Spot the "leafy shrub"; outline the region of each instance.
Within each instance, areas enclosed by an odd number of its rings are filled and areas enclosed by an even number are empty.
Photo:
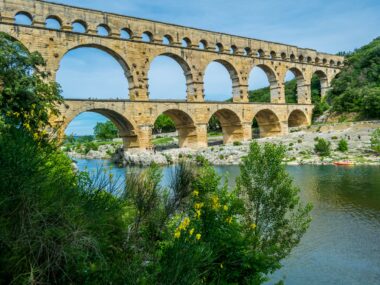
[[[235,146],[240,146],[243,144],[239,141],[234,141],[233,144]]]
[[[331,151],[331,143],[326,140],[322,138],[318,138],[314,147],[315,152],[321,156],[329,156]]]
[[[347,152],[348,150],[348,144],[347,140],[346,140],[342,138],[340,141],[339,141],[337,150],[341,152]]]
[[[372,133],[371,140],[371,149],[376,152],[379,153],[380,153],[380,128],[378,128]]]
[[[223,160],[225,158],[223,154],[220,154],[219,157],[220,160]]]
[[[303,143],[303,140],[302,139],[298,139],[297,143],[298,142],[299,143]]]
[[[333,140],[337,140],[339,138],[336,136],[332,136],[331,139]]]

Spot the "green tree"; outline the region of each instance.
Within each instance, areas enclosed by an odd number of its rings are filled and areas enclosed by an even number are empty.
[[[21,127],[22,126],[32,134],[36,140],[44,140],[48,138],[47,127],[51,127],[49,120],[52,116],[58,116],[58,105],[63,102],[58,84],[54,82],[47,82],[48,74],[44,71],[45,61],[38,52],[29,53],[22,44],[3,33],[0,33],[0,120],[3,124]]]
[[[317,138],[316,141],[314,148],[315,152],[321,156],[329,156],[331,152],[331,143],[328,141],[322,138]]]
[[[156,120],[154,124],[154,127],[153,132],[157,134],[158,133],[162,133],[175,132],[176,130],[175,124],[173,120],[167,115],[163,114],[161,114]]]
[[[376,152],[379,153],[380,153],[380,127],[373,132],[373,133],[371,137],[371,149]]]
[[[311,205],[301,206],[299,195],[299,190],[293,183],[292,179],[286,171],[284,164],[282,162],[285,156],[285,148],[282,146],[277,146],[273,144],[265,144],[262,148],[256,143],[252,143],[247,157],[243,158],[240,168],[241,173],[237,181],[237,188],[244,202],[246,210],[243,214],[244,229],[252,241],[251,245],[257,259],[261,260],[257,267],[262,274],[269,274],[281,267],[280,261],[287,256],[298,243],[308,227],[311,220],[310,215]]]
[[[348,144],[347,140],[346,140],[342,138],[340,141],[339,141],[337,150],[341,152],[347,152],[348,150]]]
[[[338,75],[332,82],[331,86],[332,88],[328,95],[328,99],[332,102],[333,110],[341,113],[348,112],[359,112],[364,118],[380,118],[380,105],[379,101],[380,97],[380,38],[376,38],[370,43],[362,47],[347,55],[344,67]]]
[[[94,128],[94,134],[96,139],[101,140],[111,140],[118,137],[118,131],[116,127],[110,120],[107,121],[103,123],[98,122]]]

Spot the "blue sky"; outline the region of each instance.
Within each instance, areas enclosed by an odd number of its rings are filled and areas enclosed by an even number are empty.
[[[283,43],[312,48],[325,52],[333,53],[352,50],[365,44],[380,35],[380,1],[376,0],[274,0],[259,1],[253,0],[218,1],[214,0],[191,1],[175,0],[140,1],[136,0],[56,0],[56,2],[167,22]],[[57,78],[63,89],[63,95],[67,98],[128,98],[128,85],[120,66],[114,59],[101,51],[90,49],[80,49],[71,52],[63,58]],[[151,98],[185,98],[185,81],[181,68],[169,58],[156,58],[149,73]],[[206,71],[205,79],[206,99],[228,99],[231,95],[231,83],[225,68],[214,62]],[[66,133],[90,134],[95,123],[100,116],[83,114],[71,123]],[[268,85],[265,75],[259,70],[254,70],[250,77],[250,88],[255,89]],[[291,74],[286,79],[292,79]]]

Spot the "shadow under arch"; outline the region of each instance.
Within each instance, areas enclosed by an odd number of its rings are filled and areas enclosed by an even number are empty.
[[[190,147],[196,147],[198,142],[198,138],[196,130],[196,126],[191,116],[187,113],[181,110],[177,109],[168,109],[163,111],[154,119],[153,124],[157,120],[158,116],[162,114],[166,115],[171,118],[175,125],[175,127],[178,133],[178,143],[180,148]]]
[[[219,120],[220,124],[223,134],[223,143],[225,144],[232,143],[236,141],[241,141],[243,138],[243,128],[241,120],[239,116],[233,111],[229,109],[224,108],[214,112],[210,117],[208,121],[210,121],[213,116],[214,116]]]
[[[220,59],[214,59],[209,62],[208,63],[205,68],[203,74],[203,81],[205,81],[205,79],[206,71],[209,65],[214,62],[221,64],[227,71],[230,77],[232,84],[232,92],[231,97],[232,95],[232,100],[235,100],[235,98],[240,98],[240,81],[239,76],[237,70],[234,65],[226,60]]]
[[[108,54],[114,58],[119,64],[121,66],[128,81],[129,90],[133,89],[133,77],[130,66],[128,64],[122,57],[121,55],[120,55],[112,49],[106,46],[99,44],[89,43],[86,43],[78,45],[68,48],[65,52],[61,57],[58,62],[62,62],[63,58],[70,52],[78,49],[85,48],[92,48],[100,50]]]
[[[279,87],[278,80],[276,74],[272,68],[265,64],[258,64],[254,66],[253,67],[248,75],[251,76],[254,69],[254,68],[258,68],[263,71],[266,75],[269,82],[270,96],[270,102],[272,103],[276,103],[282,100],[279,97]],[[248,78],[249,82],[250,78]]]
[[[321,70],[317,70],[313,72],[312,77],[315,76],[319,79],[320,85],[320,93],[321,99],[325,97],[329,86],[327,74],[323,71]],[[313,83],[311,82],[310,82],[311,84]]]
[[[296,127],[307,126],[308,124],[308,120],[306,114],[302,111],[297,109],[291,112],[288,118],[288,126],[289,128]]]
[[[283,133],[282,132],[281,124],[277,115],[272,111],[268,109],[264,109],[259,111],[255,114],[254,119],[256,119],[259,129],[259,136],[262,138],[266,137],[279,136]]]
[[[64,116],[63,123],[60,127],[61,131],[60,136],[60,140],[62,140],[64,136],[64,133],[69,124],[77,117],[81,114],[86,112],[90,112],[99,114],[105,117],[111,121],[115,125],[118,130],[120,138],[122,138],[123,142],[123,146],[125,150],[132,148],[140,148],[139,138],[137,134],[136,129],[134,125],[131,121],[121,114],[113,110],[101,108],[84,108],[69,117]]]
[[[150,59],[149,63],[148,74],[151,69],[152,65],[152,64],[156,58],[161,57],[167,57],[175,61],[181,68],[185,77],[186,83],[186,99],[190,101],[195,94],[195,89],[194,85],[193,74],[190,66],[188,62],[181,56],[177,54],[170,52],[164,52],[155,55]]]

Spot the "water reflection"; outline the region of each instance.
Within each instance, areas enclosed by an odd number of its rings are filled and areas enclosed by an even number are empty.
[[[285,283],[294,285],[333,284],[380,284],[380,167],[363,166],[350,168],[330,166],[289,166],[287,169],[294,178],[295,183],[301,188],[301,201],[313,203],[314,208],[312,212],[313,220],[309,229],[303,238],[300,244],[283,263],[284,267],[272,275],[269,284],[274,284],[281,279],[285,279]],[[236,176],[240,173],[237,166],[219,166],[215,168],[219,174],[226,175],[230,187],[234,186]],[[91,161],[79,160],[78,165],[81,170],[86,166],[90,169],[98,167],[107,167],[111,165],[106,161]],[[173,167],[165,167],[163,171],[163,185],[168,185],[172,174]],[[116,176],[125,177],[125,173],[134,169],[113,169],[112,171]]]

